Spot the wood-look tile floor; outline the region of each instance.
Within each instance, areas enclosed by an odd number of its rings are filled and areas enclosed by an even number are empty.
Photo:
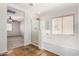
[[[46,50],[42,50],[35,46],[31,44],[30,45],[18,47],[19,48],[15,48],[11,50],[10,50],[7,52],[6,53],[7,56],[58,56],[58,55],[53,53]]]

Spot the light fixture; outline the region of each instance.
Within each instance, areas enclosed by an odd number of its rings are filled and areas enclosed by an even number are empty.
[[[8,17],[10,18],[8,18],[10,22],[15,22],[14,18],[13,20],[11,16]]]
[[[36,18],[36,20],[40,20],[40,18]]]
[[[33,3],[29,3],[29,6],[34,6],[34,4]]]

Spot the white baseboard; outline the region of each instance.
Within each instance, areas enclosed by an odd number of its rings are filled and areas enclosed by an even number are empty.
[[[38,47],[38,45],[32,42],[31,44],[32,44]]]
[[[33,43],[30,42],[25,44],[23,45],[25,46]]]

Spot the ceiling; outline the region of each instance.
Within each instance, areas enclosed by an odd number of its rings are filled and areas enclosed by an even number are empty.
[[[8,20],[9,20],[10,15],[12,19],[20,22],[21,21],[22,21],[24,17],[24,13],[23,12],[12,7],[6,7],[8,8],[6,9],[14,12],[16,13],[9,12],[7,11],[8,17],[7,21]]]
[[[55,10],[60,7],[66,7],[76,5],[78,3],[22,3],[20,4],[21,3],[17,4],[16,5],[26,8],[28,7],[28,9],[35,13],[40,14],[48,11],[52,9],[53,10]],[[32,4],[32,5],[31,6],[31,4]]]
[[[59,9],[67,7],[76,5],[76,3],[11,3],[16,6],[21,7],[21,9],[23,9],[27,10],[27,7],[29,11],[30,9],[30,13],[41,14],[45,13],[51,10],[53,11],[54,10],[59,10]],[[23,18],[24,14],[23,16],[24,13],[20,11],[10,7],[9,9],[16,11],[17,13],[13,15],[14,14],[10,14],[8,15],[12,15],[15,19],[16,17],[19,22],[21,18],[19,18],[19,19],[17,18],[22,16]]]

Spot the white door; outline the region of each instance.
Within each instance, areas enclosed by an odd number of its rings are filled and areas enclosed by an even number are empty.
[[[32,44],[36,45],[37,47],[39,44],[39,38],[40,26],[40,20],[34,19],[36,20],[32,20]]]

